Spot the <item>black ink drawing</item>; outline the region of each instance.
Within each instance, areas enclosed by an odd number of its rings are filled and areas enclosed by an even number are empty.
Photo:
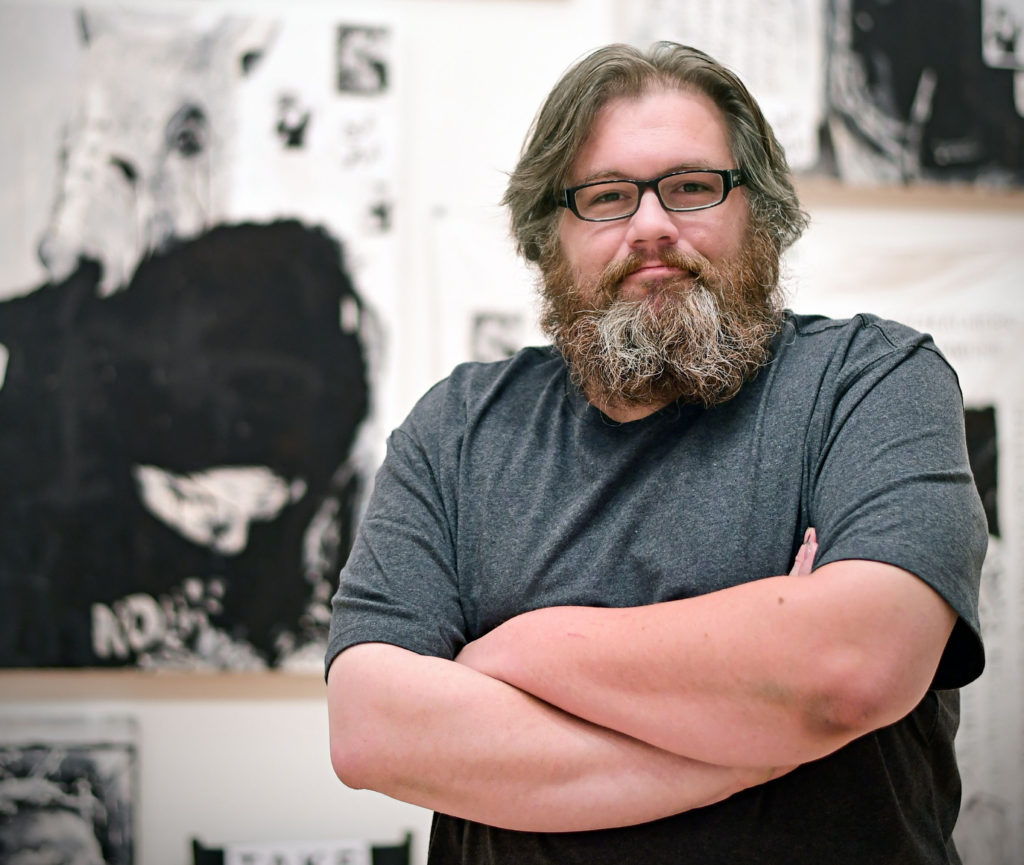
[[[233,223],[226,217],[235,89],[275,41],[276,24],[233,17],[199,25],[189,17],[112,12],[83,16],[83,85],[64,145],[61,186],[39,251],[51,277],[45,284],[0,303],[0,592],[0,667],[134,665],[191,669],[319,668],[333,589],[368,482],[367,431],[373,385],[370,354],[377,325],[348,272],[344,246],[329,230],[296,219]],[[280,108],[278,128],[265,128],[266,140],[300,150],[311,116],[298,99]],[[362,217],[366,202],[337,200],[334,207]]]
[[[928,3],[894,3],[889,0],[829,0],[827,23],[827,115],[824,131],[826,151],[840,177],[855,182],[908,182],[920,180],[946,180],[1003,186],[1024,183],[1024,105],[1018,95],[1014,68],[998,68],[983,57],[982,0],[934,0]],[[986,38],[988,46],[1001,39],[1004,46],[1017,37],[1003,23]],[[989,30],[996,17],[988,14]]]
[[[133,663],[160,666],[256,667],[281,662],[318,638],[339,559],[347,551],[360,480],[348,461],[370,400],[367,367],[358,327],[360,305],[333,239],[294,222],[222,227],[144,260],[126,289],[110,297],[99,296],[100,267],[86,262],[66,279],[0,305],[0,338],[11,354],[0,399],[0,458],[6,493],[0,503],[0,590],[6,600],[0,618],[0,657],[7,666],[53,666]],[[339,309],[354,306],[355,331],[339,327]]]
[[[305,143],[306,133],[311,120],[311,111],[303,105],[300,97],[294,94],[284,94],[279,98],[278,105],[279,117],[276,130],[285,148],[302,148]]]
[[[143,254],[165,248],[171,242],[193,237],[222,220],[227,198],[226,175],[233,124],[232,93],[272,37],[271,27],[229,17],[202,31],[175,23],[172,19],[106,11],[80,15],[83,44],[80,96],[68,124],[62,150],[62,173],[50,223],[39,246],[40,256],[55,283],[69,277],[82,257],[101,263],[100,289],[106,295],[125,285]]]
[[[966,408],[965,413],[966,435],[970,464],[987,518],[989,535],[997,538],[1001,536],[998,506],[998,447],[996,417],[996,411],[992,405],[982,408]]]
[[[387,90],[389,85],[389,67],[387,59],[390,53],[390,32],[387,28],[370,26],[338,26],[336,40],[337,88],[339,92],[350,94],[378,94]]]
[[[1024,70],[1024,2],[1020,0],[983,0],[982,10],[983,14],[983,55],[987,64],[994,67],[1020,70]]]

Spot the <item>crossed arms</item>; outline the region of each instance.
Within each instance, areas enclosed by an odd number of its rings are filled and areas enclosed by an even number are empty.
[[[833,562],[810,573],[815,547],[807,544],[789,574],[754,581],[698,597],[633,608],[552,607],[518,615],[466,647],[454,662],[378,643],[356,645],[339,654],[328,671],[328,693],[332,763],[342,781],[449,814],[504,828],[532,831],[570,831],[632,825],[710,804],[830,753],[855,738],[901,718],[916,705],[928,689],[956,617],[946,602],[918,577],[888,564],[855,560]]]

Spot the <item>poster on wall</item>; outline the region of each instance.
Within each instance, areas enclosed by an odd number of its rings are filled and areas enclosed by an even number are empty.
[[[1007,211],[942,211],[818,208],[814,211],[811,227],[792,252],[789,281],[791,305],[800,311],[845,317],[864,311],[894,319],[931,335],[957,374],[964,397],[968,452],[988,522],[989,542],[981,578],[980,619],[986,650],[986,668],[981,678],[961,690],[961,721],[956,743],[963,785],[961,815],[954,836],[964,865],[1016,865],[1024,845],[1024,697],[1020,685],[1024,671],[1024,383],[1021,377],[1020,347],[1024,342],[1024,297],[1019,290],[1024,274],[1024,257],[1018,239],[1024,235],[1024,213]]]
[[[131,718],[37,718],[0,716],[0,861],[14,865],[18,863],[60,862],[81,865],[133,865],[134,838],[133,821],[137,789],[137,755],[135,726]]]
[[[5,245],[0,278],[0,667],[129,666],[180,669],[321,669],[333,584],[378,458],[374,408],[382,390],[382,339],[394,307],[394,178],[396,127],[392,25],[385,21],[346,20],[311,12],[259,18],[217,10],[74,8],[33,4],[0,7],[3,75],[27,86],[4,89],[5,114],[22,132],[1,144],[5,174],[0,209]]]

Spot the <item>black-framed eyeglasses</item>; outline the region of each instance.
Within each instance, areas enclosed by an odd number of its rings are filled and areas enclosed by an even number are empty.
[[[637,212],[643,193],[648,189],[654,190],[663,208],[673,212],[697,211],[717,206],[725,200],[730,190],[744,183],[745,179],[740,169],[688,169],[674,172],[649,180],[635,180],[629,179],[596,181],[564,189],[556,197],[556,205],[568,208],[574,215],[585,221],[600,222],[628,218]]]

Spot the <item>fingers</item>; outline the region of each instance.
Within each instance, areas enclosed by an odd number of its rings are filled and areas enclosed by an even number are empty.
[[[812,564],[817,551],[818,545],[816,535],[816,531],[814,527],[809,527],[805,533],[804,540],[804,545],[806,548],[808,556],[808,565]]]
[[[818,546],[814,527],[809,527],[805,533],[803,543],[799,549],[792,568],[789,576],[802,576],[809,575],[812,571]]]

